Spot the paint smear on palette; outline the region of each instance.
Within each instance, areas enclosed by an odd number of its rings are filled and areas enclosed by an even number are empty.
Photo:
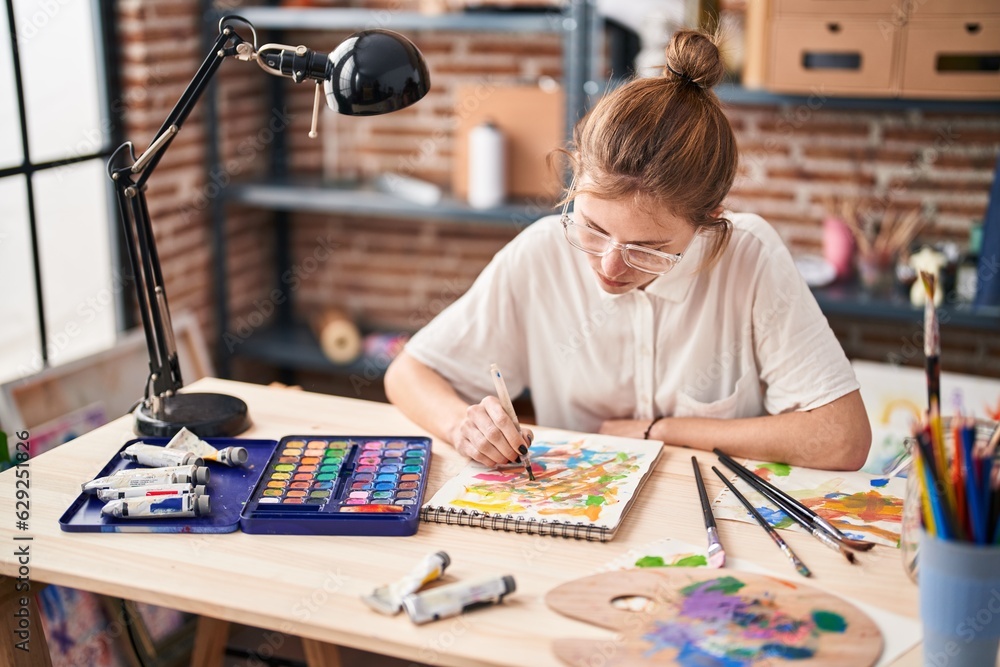
[[[841,614],[818,608],[798,615],[783,609],[778,601],[771,595],[748,595],[740,592],[746,586],[738,577],[726,576],[691,584],[681,590],[675,617],[669,621],[656,620],[653,630],[642,637],[651,644],[644,656],[649,658],[667,649],[677,649],[676,663],[684,667],[763,667],[772,659],[801,660],[812,658],[819,649],[820,641],[824,635],[845,633],[848,624]]]
[[[747,462],[746,466],[820,515],[851,537],[889,546],[899,546],[906,479],[899,477],[889,478],[874,476],[863,473],[847,473],[817,470],[792,466]],[[733,481],[770,524],[780,529],[802,530],[786,513],[779,510],[739,478]],[[714,510],[717,518],[753,522],[741,504],[725,489],[714,502]]]

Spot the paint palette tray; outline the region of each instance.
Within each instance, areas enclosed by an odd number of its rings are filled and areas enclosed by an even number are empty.
[[[101,511],[105,504],[93,494],[81,493],[59,519],[61,530],[69,532],[215,533],[234,532],[239,526],[241,513],[246,501],[276,449],[277,441],[230,438],[207,438],[206,442],[220,449],[230,446],[242,446],[248,451],[248,461],[241,467],[230,467],[219,464],[209,464],[210,474],[207,491],[211,499],[211,514],[201,517],[126,519],[118,519],[102,515]],[[142,438],[127,441],[108,463],[93,478],[105,477],[121,470],[143,467],[121,457],[119,452],[136,442],[165,446],[170,440],[163,438]]]
[[[245,506],[240,522],[242,530],[247,533],[348,535],[412,535],[417,531],[420,509],[428,475],[431,455],[431,440],[425,437],[325,436],[285,436],[279,443]]]

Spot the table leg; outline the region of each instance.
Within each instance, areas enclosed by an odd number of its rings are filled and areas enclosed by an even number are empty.
[[[42,625],[40,611],[36,602],[35,594],[39,589],[39,584],[32,585],[30,591],[21,591],[17,589],[18,579],[14,577],[0,577],[0,634],[0,664],[22,667],[53,667]]]
[[[191,660],[191,667],[222,667],[229,636],[230,622],[209,617],[201,616],[198,620]]]
[[[303,638],[302,643],[308,667],[342,667],[342,663],[340,655],[339,647],[335,645],[311,639]]]

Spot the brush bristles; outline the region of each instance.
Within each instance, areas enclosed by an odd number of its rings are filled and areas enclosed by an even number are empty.
[[[847,538],[842,538],[838,540],[842,543],[841,544],[851,549],[858,551],[870,551],[875,545],[875,543]]]

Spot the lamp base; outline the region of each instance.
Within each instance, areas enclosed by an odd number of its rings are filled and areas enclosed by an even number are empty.
[[[141,404],[135,411],[135,432],[140,435],[171,438],[182,428],[186,428],[201,438],[228,436],[234,436],[248,429],[252,425],[246,403],[240,399],[227,395],[211,393],[181,393],[159,398],[162,408],[159,415],[154,415],[148,406]]]

